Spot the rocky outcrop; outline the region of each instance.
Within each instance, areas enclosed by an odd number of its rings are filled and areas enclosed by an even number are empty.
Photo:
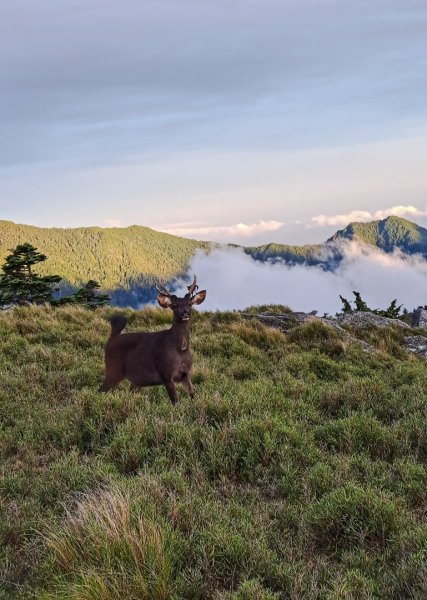
[[[423,328],[427,329],[427,309],[424,308],[420,306],[415,310],[414,311],[412,315],[412,322],[411,324],[413,328]]]
[[[355,343],[361,347],[364,352],[373,352],[374,348],[368,343],[353,336],[339,324],[337,320],[329,317],[316,317],[317,312],[313,310],[310,314],[301,312],[277,314],[265,313],[260,313],[256,314],[250,313],[243,313],[242,316],[249,319],[255,319],[260,322],[265,326],[277,328],[287,333],[297,326],[314,321],[319,321],[335,330],[342,340]]]
[[[366,311],[357,311],[350,313],[343,313],[336,318],[338,322],[343,325],[349,325],[358,328],[367,328],[371,326],[382,327],[395,327],[403,329],[410,329],[408,324],[398,319],[393,319],[385,317]]]
[[[405,337],[404,346],[407,351],[415,354],[423,356],[427,358],[427,337],[420,335],[410,335]]]
[[[292,312],[280,314],[262,313],[243,313],[242,316],[249,319],[255,319],[268,327],[273,327],[282,330],[285,334],[296,327],[312,321],[319,321],[332,328],[336,331],[342,340],[355,343],[361,347],[366,353],[375,352],[375,348],[363,340],[357,338],[344,327],[351,326],[354,330],[361,329],[366,329],[372,326],[379,327],[394,327],[403,330],[404,334],[404,338],[402,342],[403,347],[410,353],[427,358],[427,336],[419,335],[411,335],[411,327],[406,323],[398,319],[393,319],[377,315],[375,313],[359,311],[341,314],[335,318],[331,317],[317,317],[315,310],[312,313]]]

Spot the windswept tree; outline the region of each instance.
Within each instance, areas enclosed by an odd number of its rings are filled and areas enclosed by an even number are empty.
[[[106,294],[99,293],[100,286],[98,282],[94,280],[89,280],[85,285],[70,296],[66,296],[52,302],[53,305],[58,306],[69,304],[73,304],[83,306],[86,308],[94,309],[98,307],[107,305],[110,300],[109,296]]]
[[[339,295],[339,297],[343,305],[343,308],[342,312],[345,313],[352,313],[353,311],[353,309],[349,301],[341,295]]]
[[[0,275],[0,308],[2,309],[15,305],[38,304],[51,302],[53,292],[58,289],[54,286],[61,281],[61,277],[57,275],[42,276],[38,274],[33,270],[36,265],[45,261],[47,257],[41,253],[32,245],[28,243],[24,243],[10,250],[11,254],[7,256]]]
[[[385,309],[371,309],[362,298],[360,293],[356,291],[352,291],[355,297],[354,303],[355,305],[354,309],[351,305],[351,302],[342,296],[339,296],[343,306],[342,313],[351,313],[356,311],[365,312],[371,312],[378,315],[390,318],[399,319],[406,313],[405,308],[402,314],[402,305],[397,305],[397,299],[392,300],[389,306]]]

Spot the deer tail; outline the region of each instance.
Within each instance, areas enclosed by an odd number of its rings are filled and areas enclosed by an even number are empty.
[[[111,332],[110,336],[111,338],[119,335],[126,325],[127,323],[127,319],[122,315],[113,315],[110,320],[111,326]]]

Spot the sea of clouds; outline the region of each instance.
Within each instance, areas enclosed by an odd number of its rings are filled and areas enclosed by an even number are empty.
[[[332,272],[317,266],[289,266],[283,263],[260,262],[253,259],[238,248],[218,248],[207,254],[199,252],[193,257],[188,274],[189,280],[196,272],[200,288],[208,291],[205,303],[199,307],[206,310],[233,310],[261,304],[284,304],[294,310],[308,312],[315,309],[321,314],[325,313],[334,314],[342,308],[340,294],[352,301],[352,290],[358,290],[371,308],[384,308],[395,298],[409,310],[427,303],[427,261],[420,256],[407,256],[398,251],[388,254],[376,248],[364,246],[354,241],[341,243],[340,248],[343,258],[338,268]],[[184,281],[178,281],[175,293],[183,296],[186,290]]]

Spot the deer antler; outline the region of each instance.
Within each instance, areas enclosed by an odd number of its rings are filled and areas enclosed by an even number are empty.
[[[171,297],[171,295],[170,293],[163,285],[159,286],[156,283],[155,287],[157,291],[160,295],[165,295],[169,297]]]
[[[194,275],[193,281],[191,285],[187,286],[188,291],[190,295],[193,295],[194,292],[197,291],[198,288],[196,275]]]

